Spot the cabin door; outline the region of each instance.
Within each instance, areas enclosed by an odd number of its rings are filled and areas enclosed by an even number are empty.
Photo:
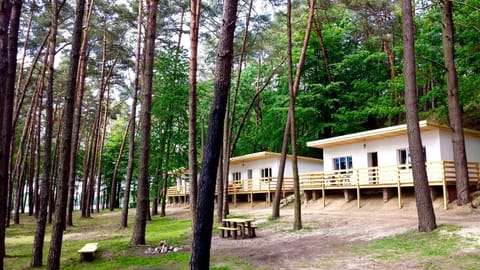
[[[378,153],[376,152],[371,152],[367,154],[368,158],[368,168],[369,166],[368,173],[369,183],[374,184],[378,183]]]

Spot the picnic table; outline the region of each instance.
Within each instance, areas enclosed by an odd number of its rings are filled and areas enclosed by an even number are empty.
[[[223,219],[222,224],[224,226],[218,228],[221,230],[222,237],[225,237],[225,232],[227,233],[227,237],[233,236],[235,240],[237,237],[237,232],[240,231],[241,238],[247,238],[245,237],[251,238],[256,237],[255,230],[256,226],[252,223],[256,219],[248,218],[228,218]]]

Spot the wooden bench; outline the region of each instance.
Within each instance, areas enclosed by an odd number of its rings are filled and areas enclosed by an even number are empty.
[[[251,227],[246,227],[245,230],[246,228],[246,232],[249,236],[250,237],[256,237],[255,229],[257,228],[257,225],[253,224],[251,225],[249,226]],[[248,231],[249,230],[251,231]]]
[[[98,248],[98,243],[86,243],[79,251],[78,249],[78,253],[80,253],[80,260],[81,262],[86,261],[91,261],[94,259],[94,255]]]
[[[221,226],[223,227],[216,227],[221,230],[221,237],[224,238],[225,238],[225,232],[227,232],[227,237],[231,236],[230,235],[231,232],[232,234],[233,239],[236,239],[237,237],[237,233],[240,228],[241,227],[232,228],[234,227],[225,227]]]

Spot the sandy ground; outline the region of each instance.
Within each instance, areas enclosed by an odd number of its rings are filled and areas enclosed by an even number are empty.
[[[422,269],[414,259],[392,264],[374,260],[368,254],[354,255],[348,251],[349,247],[362,245],[373,239],[384,237],[416,229],[418,223],[415,202],[412,197],[406,198],[402,209],[398,209],[398,201],[394,198],[385,204],[381,198],[373,198],[362,199],[362,206],[358,209],[356,201],[345,202],[342,197],[328,199],[325,209],[320,201],[310,202],[302,206],[302,222],[304,230],[293,232],[293,208],[288,206],[281,209],[281,217],[280,221],[266,223],[267,219],[271,214],[271,208],[267,206],[265,202],[257,202],[252,209],[248,203],[230,209],[231,214],[254,216],[258,224],[257,237],[253,239],[240,239],[236,240],[221,238],[216,233],[213,237],[211,253],[212,257],[238,257],[251,262],[253,268],[272,269]],[[433,201],[438,224],[454,224],[462,227],[461,233],[466,236],[477,239],[480,245],[480,210],[469,207],[458,207],[453,203],[449,205],[450,210],[444,210],[441,199]],[[474,253],[480,255],[480,250],[476,249]]]

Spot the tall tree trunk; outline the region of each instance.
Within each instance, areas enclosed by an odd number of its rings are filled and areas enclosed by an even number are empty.
[[[418,111],[418,100],[416,84],[416,69],[414,43],[414,25],[412,13],[411,0],[402,0],[402,20],[404,35],[403,34],[404,48],[404,65],[405,87],[405,94],[406,112],[408,136],[409,147],[411,158],[418,218],[418,230],[421,232],[429,232],[436,228],[436,223],[434,211],[432,204],[425,163],[425,158],[423,154],[423,148],[420,133]]]
[[[87,54],[88,38],[91,14],[93,9],[93,0],[87,2],[87,13],[85,19],[85,26],[83,30],[83,35],[82,44],[80,48],[78,75],[76,84],[77,86],[77,94],[75,100],[75,104],[72,137],[72,147],[70,165],[69,182],[67,204],[67,213],[66,220],[67,226],[73,226],[73,220],[74,200],[76,175],[77,155],[81,138],[80,134],[82,113],[82,109],[85,79],[86,78],[87,60]],[[83,211],[82,216],[83,218]]]
[[[450,0],[442,0],[442,39],[445,63],[447,82],[447,92],[448,102],[449,120],[452,131],[452,140],[456,175],[457,205],[460,206],[469,203],[471,199],[469,191],[469,180],[465,146],[462,115],[462,109],[459,100],[458,85],[458,81],[454,57],[454,30],[452,8],[453,2]]]
[[[0,167],[0,186],[2,187],[0,190],[0,269],[4,269],[5,245],[5,236],[7,208],[7,199],[8,193],[7,188],[9,180],[9,162],[12,128],[12,117],[13,111],[10,107],[13,102],[14,92],[15,90],[7,87],[9,80],[8,72],[9,68],[8,55],[8,39],[9,21],[12,8],[10,1],[2,1],[0,4],[0,95],[3,99],[0,99]]]
[[[40,218],[39,217],[40,201],[40,179],[41,162],[42,158],[41,158],[43,154],[41,150],[41,135],[42,125],[38,124],[37,128],[36,143],[36,147],[37,151],[36,152],[35,175],[34,189],[35,207],[34,205],[35,212],[34,214],[36,219]],[[37,117],[37,123],[41,123],[42,119],[42,115],[40,112]],[[41,111],[43,110],[43,106],[41,106],[39,110]],[[50,126],[46,126],[51,129]]]
[[[118,202],[117,183],[116,179],[117,177],[118,171],[123,153],[126,140],[128,133],[129,130],[132,123],[132,118],[129,118],[129,120],[123,136],[121,146],[115,163],[111,184],[109,207],[110,211],[113,211],[115,207],[118,207]]]
[[[131,120],[132,122],[130,127],[128,161],[126,177],[124,193],[124,197],[122,209],[121,222],[122,227],[126,228],[128,223],[128,213],[130,194],[130,190],[133,173],[134,162],[135,158],[135,142],[136,120],[137,94],[141,85],[139,84],[141,55],[141,40],[142,18],[142,12],[143,0],[139,0],[137,22],[137,46],[136,51],[135,74],[132,99],[131,116]]]
[[[289,80],[290,104],[289,110],[285,127],[284,136],[282,144],[282,151],[278,174],[276,190],[272,210],[272,217],[276,219],[280,217],[280,201],[281,191],[284,179],[284,172],[288,147],[289,132],[292,134],[291,140],[292,148],[292,168],[294,180],[294,194],[295,198],[294,219],[294,229],[299,230],[302,228],[301,217],[301,202],[296,147],[295,114],[295,102],[300,82],[301,73],[305,60],[312,27],[314,20],[314,13],[316,4],[316,0],[312,0],[310,4],[310,9],[309,16],[302,49],[297,68],[295,79],[293,80],[292,47],[291,40],[291,5],[290,1],[288,2],[287,29],[289,38],[288,39],[288,58]]]
[[[232,154],[232,137],[236,112],[236,108],[242,72],[242,70],[245,54],[250,21],[253,4],[253,0],[249,0],[248,12],[246,17],[245,26],[242,42],[241,50],[238,62],[238,69],[231,107],[227,102],[227,109],[226,113],[223,140],[223,146],[222,161],[221,163],[223,167],[221,177],[223,190],[223,194],[218,204],[219,210],[222,213],[220,219],[226,218],[229,213],[228,192],[229,161]]]
[[[324,41],[322,29],[323,28],[323,24],[319,16],[316,16],[315,20],[314,21],[317,34],[322,51],[322,54],[324,62],[326,74],[327,75],[328,83],[330,83],[333,81],[329,65],[329,61],[328,54]]]
[[[53,225],[52,234],[47,266],[48,270],[60,269],[60,263],[63,234],[65,227],[69,176],[70,160],[72,141],[72,134],[74,111],[74,101],[76,93],[76,83],[78,68],[80,45],[81,47],[83,19],[84,14],[85,0],[78,0],[75,12],[75,21],[73,31],[72,40],[71,59],[65,98],[62,134],[61,141],[61,148],[58,169],[58,181],[57,196],[55,210],[55,221]]]
[[[131,241],[131,245],[141,245],[145,244],[145,237],[146,223],[149,212],[149,174],[148,170],[149,164],[149,148],[150,140],[151,118],[150,110],[151,110],[153,74],[153,69],[155,50],[156,28],[156,22],[158,6],[158,0],[148,0],[148,18],[145,51],[145,59],[144,78],[145,86],[142,92],[142,102],[140,118],[141,118],[140,142],[139,168],[137,210],[135,220],[135,224]]]
[[[81,205],[80,207],[81,209],[81,215],[82,219],[87,217],[88,199],[88,189],[90,170],[90,166],[92,155],[92,146],[94,138],[93,134],[94,136],[93,129],[90,134],[87,138],[82,168],[83,168],[82,179]]]
[[[196,222],[196,213],[198,208],[197,204],[198,198],[197,167],[198,167],[197,156],[197,123],[196,125],[197,118],[197,60],[198,46],[199,26],[200,18],[201,0],[190,0],[191,13],[190,30],[190,58],[189,81],[189,153],[188,157],[189,163],[190,192],[189,196],[192,222],[192,230],[195,226]]]
[[[223,7],[223,17],[219,35],[219,43],[216,56],[216,61],[214,91],[214,95],[209,118],[206,146],[203,150],[203,156],[198,203],[196,215],[196,221],[193,234],[192,251],[190,262],[190,269],[209,269],[210,252],[213,220],[216,174],[220,155],[225,113],[228,98],[228,94],[231,84],[231,75],[233,55],[233,43],[236,20],[238,0],[225,0]]]
[[[51,169],[52,161],[51,152],[52,148],[53,110],[53,94],[54,72],[54,65],[56,45],[56,39],[58,24],[58,9],[57,7],[58,1],[54,0],[51,3],[52,14],[49,44],[48,75],[48,82],[46,90],[45,119],[45,126],[43,157],[43,165],[42,178],[39,197],[40,197],[39,208],[33,247],[32,251],[31,266],[34,267],[41,267],[43,260],[43,251],[47,217],[47,211],[49,200],[51,177]]]

